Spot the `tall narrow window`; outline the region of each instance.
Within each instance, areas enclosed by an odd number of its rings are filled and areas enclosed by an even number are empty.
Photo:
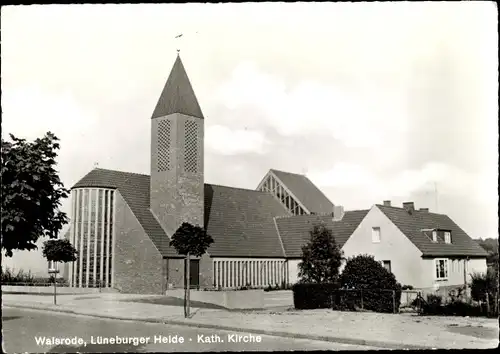
[[[448,277],[448,260],[446,259],[437,259],[435,260],[436,274],[436,279],[439,280],[446,280]]]
[[[185,123],[185,130],[184,153],[184,168],[186,172],[197,173],[198,169],[198,127],[196,122],[187,120]]]
[[[171,120],[161,120],[158,124],[158,135],[157,150],[158,168],[158,172],[162,172],[170,170],[171,166],[170,156],[171,134]]]
[[[432,240],[433,242],[437,242],[437,232],[438,231],[434,230],[432,232]]]
[[[375,243],[380,243],[381,239],[380,231],[380,227],[373,227],[372,230],[372,242]]]
[[[451,232],[447,231],[444,232],[445,243],[450,244],[451,242]]]

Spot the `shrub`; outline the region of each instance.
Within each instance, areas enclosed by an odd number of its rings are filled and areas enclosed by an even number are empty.
[[[415,288],[411,285],[404,285],[400,288],[403,290],[412,290]]]
[[[337,283],[325,283],[321,284],[315,283],[297,283],[292,288],[293,292],[294,306],[297,309],[308,309],[331,308],[332,304],[332,298],[334,291],[338,289],[339,287]]]
[[[302,247],[302,262],[298,264],[300,282],[307,283],[333,283],[338,281],[339,270],[343,258],[343,254],[340,248],[336,243],[335,239],[331,230],[324,225],[315,225],[310,232],[310,239],[308,243]]]
[[[395,277],[392,273],[388,271],[370,255],[360,255],[348,259],[345,267],[340,277],[340,285],[346,289],[352,289],[363,290],[363,308],[371,311],[392,313],[394,308],[399,309],[401,297],[401,285],[397,282]],[[347,292],[345,296],[361,296],[353,292]],[[395,298],[393,303],[393,293]]]

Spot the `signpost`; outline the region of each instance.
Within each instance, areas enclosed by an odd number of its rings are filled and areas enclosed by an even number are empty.
[[[56,276],[59,272],[59,270],[54,268],[49,268],[48,273],[52,276],[54,283],[54,305],[57,305],[56,298],[56,292],[57,280]]]

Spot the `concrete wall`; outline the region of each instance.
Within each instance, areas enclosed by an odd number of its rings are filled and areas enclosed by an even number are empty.
[[[344,252],[345,257],[350,257],[362,254],[374,255],[375,259],[380,261],[387,260],[391,261],[391,271],[402,285],[411,285],[415,287],[421,287],[432,286],[429,282],[429,277],[423,273],[421,252],[390,220],[374,205],[366,216],[342,248]],[[380,227],[380,243],[372,243],[372,227]]]
[[[299,279],[298,274],[299,270],[298,265],[302,260],[303,259],[290,259],[287,261],[288,265],[288,284],[295,284]]]
[[[218,305],[230,309],[260,309],[264,308],[264,291],[260,289],[254,289],[250,290],[230,291],[199,291],[191,290],[190,295],[190,300]],[[184,291],[179,289],[167,291],[165,295],[183,299],[184,297]]]
[[[164,285],[163,262],[162,256],[146,233],[125,201],[117,190],[115,196],[116,204],[114,224],[115,226],[115,241],[113,263],[112,271],[114,275],[114,287],[121,292],[126,293],[162,294]]]

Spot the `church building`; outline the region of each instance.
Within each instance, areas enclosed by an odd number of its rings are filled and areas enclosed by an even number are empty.
[[[79,252],[78,260],[69,266],[67,278],[71,286],[112,288],[126,293],[164,294],[168,289],[183,287],[185,259],[169,246],[170,238],[183,222],[203,226],[215,241],[202,258],[190,260],[191,288],[228,288],[280,286],[296,282],[298,263],[301,257],[301,246],[306,242],[313,225],[319,221],[337,227],[335,236],[341,247],[369,210],[344,212],[342,207],[336,207],[306,176],[271,169],[254,190],[207,184],[204,179],[204,126],[205,118],[194,92],[180,57],[178,55],[151,117],[151,170],[149,175],[94,168],[71,188],[72,205],[70,229],[66,235]]]

